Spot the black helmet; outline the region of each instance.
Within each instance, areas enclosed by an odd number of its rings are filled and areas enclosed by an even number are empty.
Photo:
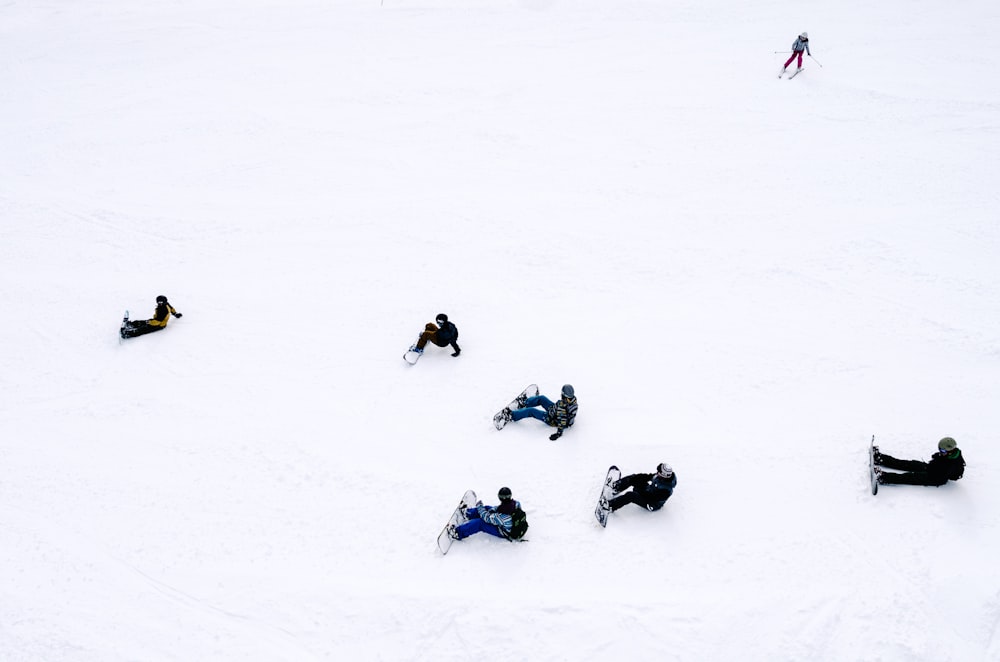
[[[167,301],[167,297],[163,295],[158,295],[156,299],[157,304],[166,304],[168,300]]]
[[[509,500],[512,498],[512,490],[508,487],[501,487],[498,493],[498,497],[501,502]]]
[[[439,324],[444,323],[448,321],[448,317],[445,313],[441,313],[436,316],[436,320]]]

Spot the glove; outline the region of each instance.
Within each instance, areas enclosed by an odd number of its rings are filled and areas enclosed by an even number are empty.
[[[482,500],[478,500],[476,504],[476,506],[477,508],[484,505]]]
[[[182,317],[182,314],[180,312],[176,312],[178,313],[175,313],[175,317],[178,318],[178,319]]]
[[[550,441],[554,441],[560,438],[562,433],[561,431],[553,434],[549,437]]]

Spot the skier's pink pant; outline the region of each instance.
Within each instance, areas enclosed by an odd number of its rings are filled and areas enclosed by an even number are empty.
[[[797,56],[798,58],[798,67],[801,68],[803,59],[803,51],[792,52],[791,56],[785,63],[783,68],[787,68]]]

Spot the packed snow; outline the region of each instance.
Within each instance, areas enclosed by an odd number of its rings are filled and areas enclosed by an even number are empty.
[[[2,661],[604,660],[1000,660],[1000,449],[1000,222],[1000,86],[995,85],[1000,5],[994,1],[789,3],[727,0],[177,0],[170,2],[16,0],[0,5],[0,655]],[[527,544],[477,535],[440,554],[434,540],[466,488],[492,503],[507,485],[529,513]],[[869,493],[867,446],[873,434],[885,453],[926,460],[944,435],[956,438],[969,464],[963,480],[940,488],[892,487]],[[649,473],[663,460],[675,467],[679,486],[663,511],[623,508],[601,529],[592,514],[607,466]],[[491,416],[530,382],[551,398],[571,382],[581,405],[576,425],[554,443],[545,425],[528,419],[495,431]],[[411,368],[401,355],[440,311],[459,325],[462,356],[433,347]],[[162,332],[118,343],[121,315],[148,318],[160,293],[185,315]],[[808,29],[813,56],[793,81],[776,77],[793,39]]]

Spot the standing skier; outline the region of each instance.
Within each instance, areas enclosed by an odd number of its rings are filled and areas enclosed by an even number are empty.
[[[566,428],[571,427],[574,423],[578,408],[574,387],[569,384],[562,386],[560,399],[554,403],[548,398],[543,395],[539,395],[527,398],[523,407],[512,410],[508,407],[501,412],[504,418],[508,420],[518,421],[528,417],[532,417],[545,423],[550,426],[558,428],[556,432],[548,438],[553,441],[557,440]]]
[[[802,32],[791,45],[792,53],[788,60],[785,62],[781,72],[783,74],[792,61],[798,58],[798,70],[802,70],[803,55],[803,51],[811,57],[811,53],[809,49],[809,41],[807,32]]]
[[[437,315],[436,320],[437,324],[427,323],[424,331],[410,350],[422,354],[428,341],[440,347],[446,347],[450,345],[455,351],[450,355],[457,358],[462,351],[457,344],[458,330],[455,324],[450,322],[446,314],[442,313]]]
[[[466,511],[469,521],[457,526],[449,526],[449,534],[453,539],[460,540],[480,532],[484,532],[494,536],[510,540],[517,540],[524,536],[528,525],[520,503],[512,498],[512,490],[508,487],[502,487],[498,493],[499,505],[495,507],[483,505],[482,500],[478,502],[475,508],[471,508]]]
[[[914,460],[901,460],[882,453],[875,446],[874,454],[875,473],[879,484],[899,484],[933,486],[939,487],[951,480],[959,480],[964,476],[965,461],[955,440],[949,436],[939,440],[937,453],[933,454],[929,462]],[[882,467],[907,472],[903,473],[886,472],[882,471]]]
[[[660,463],[655,474],[638,473],[623,477],[614,483],[612,487],[615,493],[614,497],[608,500],[608,506],[610,510],[615,511],[632,502],[651,511],[659,510],[670,497],[677,483],[677,479],[671,467],[666,463]]]
[[[162,330],[166,327],[169,320],[169,314],[179,319],[183,315],[176,311],[169,303],[166,296],[161,295],[156,297],[156,307],[153,318],[148,320],[125,320],[120,333],[123,338],[130,338]]]

